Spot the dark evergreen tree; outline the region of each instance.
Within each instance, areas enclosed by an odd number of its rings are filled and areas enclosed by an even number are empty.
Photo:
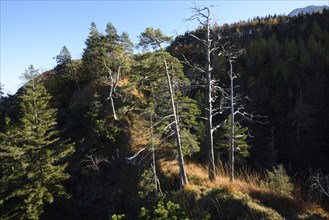
[[[102,36],[102,35],[98,30],[96,25],[93,21],[91,24],[90,32],[88,38],[85,43],[86,44],[86,48],[84,50],[82,57],[82,63],[81,72],[82,70],[84,80],[86,80],[96,78],[103,75],[104,72],[103,67],[104,47],[101,42]]]
[[[119,35],[118,34],[116,29],[112,23],[108,23],[106,27],[105,33],[106,32],[105,38],[105,42],[106,52],[107,52],[109,56],[111,52],[113,52],[118,44]]]
[[[65,46],[64,45],[60,52],[60,54],[56,56],[56,61],[58,65],[65,65],[69,63],[70,61],[71,63],[71,55],[67,47]]]
[[[21,109],[20,126],[11,126],[7,119],[7,127],[6,132],[0,134],[1,142],[0,148],[1,166],[1,174],[0,186],[1,198],[0,203],[1,207],[2,219],[38,219],[43,212],[45,205],[52,203],[57,196],[68,196],[62,182],[70,177],[65,170],[67,165],[66,158],[72,154],[74,150],[73,146],[64,142],[59,139],[59,132],[56,128],[56,109],[50,108],[49,103],[51,97],[43,86],[37,70],[31,65],[28,70],[24,74],[24,78],[30,81],[25,86],[24,91],[21,97]]]
[[[197,105],[196,101],[187,96],[188,90],[186,89],[190,86],[189,81],[184,75],[182,71],[182,67],[179,61],[175,58],[166,53],[155,52],[157,53],[145,53],[137,58],[134,68],[140,77],[142,83],[141,87],[146,93],[150,92],[147,105],[148,111],[152,112],[153,116],[154,127],[155,133],[163,138],[165,143],[170,143],[171,146],[176,146],[175,141],[171,137],[173,130],[172,123],[173,116],[171,112],[170,99],[169,94],[165,92],[168,86],[164,83],[166,79],[163,71],[162,56],[165,56],[170,67],[170,72],[173,84],[174,92],[174,100],[176,104],[178,117],[180,125],[180,130],[183,154],[184,156],[188,155],[190,156],[199,151],[199,144],[197,135],[195,135],[198,128],[198,124],[196,117],[200,114],[200,110]]]
[[[179,61],[166,52],[164,50],[163,44],[167,44],[171,41],[171,37],[163,34],[160,29],[147,28],[141,35],[140,38],[139,46],[141,46],[146,50],[150,47],[157,51],[151,54],[148,54],[153,62],[150,63],[153,68],[153,74],[156,73],[157,86],[151,88],[158,91],[152,94],[156,95],[155,100],[158,99],[158,102],[154,103],[155,107],[159,109],[162,113],[166,113],[159,118],[162,121],[166,120],[170,124],[161,123],[163,131],[169,128],[172,128],[167,136],[174,136],[175,138],[178,157],[177,157],[180,170],[180,187],[183,188],[188,182],[185,170],[183,150],[183,136],[187,137],[188,133],[187,130],[182,129],[184,121],[180,117],[180,112],[179,105],[186,106],[185,109],[188,109],[185,103],[190,103],[192,108],[193,101],[189,102],[179,97],[179,87],[185,84],[182,70],[182,66]],[[194,115],[189,115],[190,119],[195,119]],[[163,84],[165,80],[167,84]]]
[[[62,74],[66,73],[68,68],[68,64],[72,61],[71,59],[71,55],[69,51],[66,46],[63,46],[63,47],[60,52],[56,57],[57,66],[55,68],[55,72],[56,70],[57,74]]]
[[[247,134],[248,128],[246,127],[242,127],[239,123],[235,122],[234,125],[234,146],[235,158],[236,164],[241,166],[246,164],[246,160],[249,156],[250,145],[247,142]],[[230,115],[221,128],[216,131],[215,134],[215,148],[217,152],[222,159],[223,161],[227,161],[228,162],[229,157],[228,157],[231,135],[230,137],[231,122],[232,118],[231,115]]]

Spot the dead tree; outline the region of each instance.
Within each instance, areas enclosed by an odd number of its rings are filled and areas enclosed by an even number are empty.
[[[229,74],[230,84],[230,93],[229,97],[231,114],[232,117],[230,127],[230,134],[229,155],[229,173],[230,181],[234,181],[234,170],[235,150],[234,144],[235,142],[235,132],[234,128],[235,120],[235,105],[237,104],[234,95],[235,97],[234,90],[234,80],[237,76],[233,71],[233,63],[237,57],[241,54],[242,54],[243,50],[235,50],[231,49],[225,54],[228,58],[229,66],[228,76]]]
[[[131,52],[132,43],[130,41],[128,35],[124,32],[119,36],[116,35],[116,30],[114,29],[112,34],[116,39],[112,42],[105,42],[110,44],[106,46],[109,47],[105,50],[103,50],[103,65],[106,73],[105,76],[105,80],[110,79],[110,91],[107,100],[110,100],[111,105],[113,114],[114,120],[118,120],[118,118],[114,102],[115,93],[118,86],[119,81],[122,76],[121,76],[127,68],[129,61],[129,56]]]
[[[110,81],[110,90],[109,95],[107,99],[108,101],[109,99],[111,104],[114,120],[118,120],[118,118],[116,112],[114,101],[114,96],[116,89],[117,88],[120,77],[121,65],[119,65],[119,67],[114,77],[112,71],[112,70],[106,63],[105,59],[103,59],[104,67],[106,68]]]
[[[204,46],[206,60],[204,68],[191,64],[183,55],[183,63],[196,70],[205,76],[206,82],[205,86],[206,90],[207,102],[205,108],[207,114],[204,118],[207,122],[207,132],[208,164],[209,180],[215,180],[216,169],[214,157],[214,132],[224,124],[226,120],[222,120],[217,123],[214,122],[214,117],[221,115],[229,109],[232,117],[230,133],[231,134],[229,151],[230,157],[230,180],[234,181],[234,130],[235,116],[238,115],[244,120],[246,120],[254,122],[267,123],[263,121],[264,117],[250,113],[244,112],[245,106],[241,104],[242,100],[240,95],[234,93],[234,79],[239,76],[233,72],[233,63],[245,50],[236,50],[233,44],[227,51],[226,48],[229,44],[229,42],[221,43],[221,36],[212,27],[212,21],[211,8],[207,7],[191,7],[193,14],[187,21],[197,20],[201,27],[201,30],[205,30],[205,37],[201,38],[191,33],[190,36],[199,42]],[[213,67],[214,67],[212,58],[215,56],[224,56],[227,60],[230,67],[228,72],[230,80],[229,90],[225,91],[224,87],[220,85],[219,79],[214,78]]]
[[[229,78],[230,82],[228,94],[229,94],[228,98],[229,104],[230,114],[232,118],[230,126],[230,130],[229,153],[229,173],[230,181],[234,181],[234,177],[235,169],[234,170],[235,162],[235,140],[236,136],[235,135],[234,125],[237,121],[238,123],[242,120],[247,120],[253,123],[259,123],[263,124],[268,123],[264,120],[266,117],[254,113],[256,112],[248,113],[245,110],[244,99],[251,100],[247,97],[243,97],[238,93],[235,92],[235,90],[238,86],[235,85],[235,81],[239,76],[239,74],[233,71],[233,65],[239,56],[240,56],[246,51],[243,49],[236,49],[234,45],[230,45],[227,50],[224,46],[221,52],[227,59],[229,66],[229,70],[227,71]],[[240,120],[236,120],[236,116],[240,116]]]
[[[220,104],[225,98],[223,95],[223,89],[219,85],[219,81],[214,78],[213,74],[212,57],[215,55],[220,55],[218,52],[220,48],[219,43],[220,38],[219,34],[213,32],[211,22],[212,22],[211,11],[210,7],[205,7],[201,8],[196,6],[191,8],[193,14],[187,21],[197,20],[201,26],[201,28],[206,31],[204,40],[193,34],[189,35],[195,39],[203,45],[205,49],[206,61],[205,67],[203,68],[198,67],[192,64],[184,57],[183,63],[184,63],[200,72],[200,73],[205,75],[206,81],[206,86],[205,84],[206,91],[207,101],[205,109],[207,113],[205,118],[207,126],[206,125],[207,139],[208,163],[208,171],[210,180],[214,180],[216,172],[215,160],[214,151],[214,145],[213,134],[215,130],[221,127],[223,123],[215,124],[214,126],[213,117],[223,112],[222,106],[214,107],[214,102],[220,98]]]
[[[314,195],[314,196],[317,200],[321,200],[324,195],[328,200],[329,198],[329,174],[325,175],[323,174],[321,170],[319,170],[311,174],[310,179],[310,183],[311,183],[310,187],[311,191]]]

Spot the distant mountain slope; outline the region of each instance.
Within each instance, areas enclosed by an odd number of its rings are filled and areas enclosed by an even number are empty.
[[[329,9],[329,7],[325,5],[323,6],[315,6],[311,5],[303,8],[298,8],[290,12],[290,13],[287,15],[291,17],[296,16],[300,14],[310,14],[312,13],[321,11],[325,9]]]

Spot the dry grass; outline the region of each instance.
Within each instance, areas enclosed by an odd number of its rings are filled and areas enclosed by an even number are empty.
[[[146,98],[143,92],[139,91],[136,87],[137,86],[132,86],[128,88],[128,92],[130,93],[137,98],[140,102],[144,103],[146,102]],[[131,80],[127,77],[122,78],[124,79],[120,79],[119,83],[118,81],[118,86],[120,87],[124,87],[128,86],[128,85],[130,81]]]
[[[161,169],[163,173],[167,178],[172,179],[179,175],[179,169],[178,162],[175,160],[170,160],[160,159],[159,162]]]
[[[123,78],[118,81],[118,86],[121,87],[125,86],[129,83],[129,79],[126,77]]]
[[[267,188],[261,187],[260,185],[262,178],[256,172],[246,169],[236,172],[235,180],[232,183],[229,179],[228,166],[220,164],[217,168],[217,173],[216,178],[213,182],[208,179],[208,168],[202,165],[194,163],[186,163],[185,167],[189,182],[183,190],[187,192],[190,191],[197,192],[195,195],[200,198],[205,195],[213,189],[224,189],[233,194],[231,195],[240,195],[241,198],[250,198],[244,200],[248,202],[248,208],[260,213],[271,210],[279,215],[286,216],[299,216],[302,218],[307,218],[318,215],[329,219],[329,214],[317,205],[304,202],[297,196],[289,196],[279,195]],[[149,132],[144,129],[150,126],[148,122],[137,115],[132,115],[130,119],[131,125],[131,151],[136,152],[147,146],[150,136]],[[173,159],[176,155],[173,155],[168,147],[162,146],[158,151],[157,155],[159,167],[167,182],[170,185],[176,181],[179,174],[179,168],[177,160]],[[139,91],[135,91],[137,96]]]
[[[217,173],[216,178],[213,182],[208,179],[208,172],[207,167],[192,163],[186,164],[186,170],[188,177],[192,178],[192,184],[200,185],[205,186],[209,188],[218,188],[218,187],[227,189],[232,192],[237,192],[248,193],[257,189],[260,189],[259,185],[260,179],[259,175],[257,173],[245,170],[237,174],[234,182],[230,182],[228,174],[228,167],[221,165],[217,166]],[[199,181],[194,181],[195,178]]]
[[[255,210],[271,209],[283,216],[301,216],[303,215],[308,216],[319,215],[329,219],[329,214],[320,207],[314,204],[308,204],[293,196],[279,195],[279,194],[268,189],[260,186],[261,178],[256,172],[245,169],[237,173],[234,181],[230,182],[228,174],[228,167],[221,165],[217,167],[217,173],[216,178],[213,182],[208,179],[208,171],[206,167],[195,163],[187,163],[185,166],[186,172],[190,183],[184,187],[185,191],[194,191],[204,194],[208,191],[218,188],[226,189],[233,194],[238,195],[246,195],[253,199],[252,201],[259,201],[257,202],[252,202]],[[172,161],[161,159],[160,162],[160,166],[163,173],[167,178],[173,179],[179,175],[179,168],[176,160]]]
[[[132,115],[131,126],[131,140],[130,144],[131,148],[131,152],[136,152],[146,147],[149,141],[150,137],[150,136],[149,132],[145,131],[146,130],[144,129],[149,127],[149,124],[139,116],[137,115]]]
[[[232,192],[240,192],[249,194],[251,191],[261,190],[259,184],[259,176],[255,172],[249,173],[246,171],[239,173],[234,181],[231,183],[227,174],[227,167],[221,166],[217,166],[217,173],[216,178],[213,182],[208,179],[208,171],[206,167],[198,164],[192,163],[187,163],[185,166],[186,171],[189,181],[189,187],[196,186],[202,186],[206,187],[210,189],[219,188],[223,188],[227,189]],[[160,159],[160,165],[161,169],[165,176],[169,178],[176,178],[179,174],[179,169],[178,164],[176,160],[172,161],[168,161],[164,159]]]
[[[326,211],[321,207],[317,204],[315,203],[304,203],[303,206],[304,209],[307,210],[308,213],[313,213],[321,216],[325,218],[323,219],[329,219],[329,212]]]
[[[209,188],[216,188],[220,187],[229,189],[230,191],[241,192],[247,192],[248,189],[252,188],[256,188],[260,185],[258,183],[259,181],[258,176],[254,175],[255,176],[247,176],[247,173],[243,173],[243,175],[239,175],[234,182],[230,182],[227,173],[227,169],[223,166],[217,166],[217,173],[216,178],[213,182],[208,179],[208,171],[206,167],[198,164],[192,163],[186,163],[185,167],[187,175],[190,180],[190,185],[205,186]],[[164,160],[166,159],[160,159],[160,166],[162,171],[167,177],[172,176],[179,176],[179,169],[178,164],[176,160],[172,161]]]
[[[141,103],[146,103],[146,98],[143,92],[142,92],[136,88],[135,87],[131,89],[130,92],[130,93],[136,97],[137,98],[138,98]]]

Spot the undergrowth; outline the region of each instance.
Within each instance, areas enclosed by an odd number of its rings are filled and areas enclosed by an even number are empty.
[[[189,183],[185,186],[184,191],[177,194],[176,199],[184,208],[190,216],[197,216],[200,220],[209,214],[212,219],[236,219],[240,218],[247,219],[282,219],[286,218],[299,219],[325,219],[329,217],[328,213],[315,204],[310,204],[301,200],[298,196],[294,196],[293,185],[290,178],[280,166],[272,171],[268,171],[266,175],[262,176],[256,172],[248,169],[242,169],[236,173],[236,177],[234,181],[230,183],[228,172],[228,166],[220,164],[217,168],[217,173],[216,178],[213,182],[208,179],[208,172],[206,167],[195,163],[187,163],[186,167]],[[167,161],[163,160],[161,163],[162,171],[169,179],[179,175],[176,161]]]

